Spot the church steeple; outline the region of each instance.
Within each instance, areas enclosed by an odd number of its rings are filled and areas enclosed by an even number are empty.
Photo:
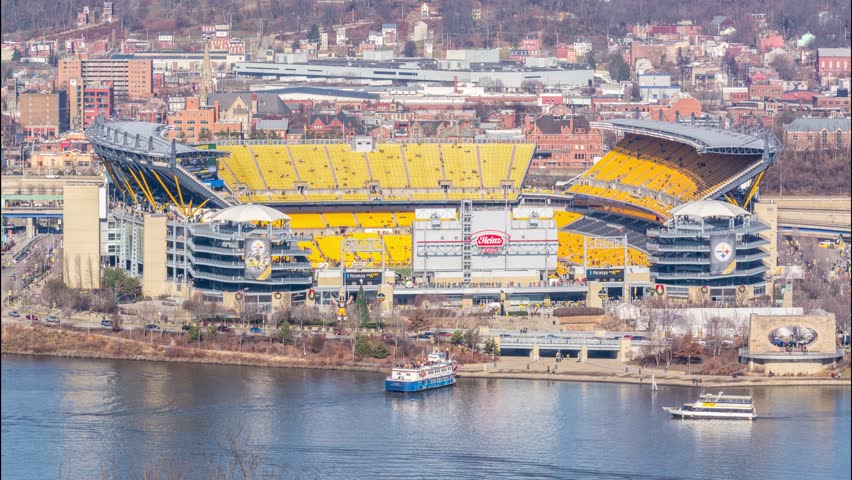
[[[205,41],[204,46],[204,52],[201,75],[200,96],[200,105],[207,106],[207,98],[209,93],[213,93],[214,89],[212,74],[212,67],[209,55],[209,41]]]

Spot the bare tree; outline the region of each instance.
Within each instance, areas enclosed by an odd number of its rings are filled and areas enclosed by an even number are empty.
[[[706,323],[704,336],[707,343],[707,348],[709,348],[713,357],[718,356],[721,352],[723,342],[727,335],[727,334],[731,327],[731,323],[729,319],[720,317],[711,317]]]

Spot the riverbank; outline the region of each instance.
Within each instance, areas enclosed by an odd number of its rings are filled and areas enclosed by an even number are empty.
[[[8,325],[4,323],[0,337],[0,353],[55,357],[233,365],[278,368],[301,368],[352,371],[368,371],[386,373],[390,367],[390,359],[352,362],[345,345],[336,345],[319,354],[301,355],[302,351],[292,346],[272,345],[263,352],[197,348],[172,342],[166,345],[154,343],[151,334],[138,340],[81,331],[38,326]],[[482,378],[611,383],[650,385],[652,378],[660,386],[699,386],[703,388],[764,386],[852,386],[849,377],[839,380],[823,377],[785,377],[743,376],[733,379],[728,376],[691,375],[685,373],[627,366],[615,360],[597,359],[581,363],[573,360],[567,360],[557,363],[550,358],[531,363],[527,357],[502,357],[494,363],[465,363],[459,373],[459,378]],[[699,379],[700,385],[693,384]]]
[[[144,340],[136,340],[53,328],[10,325],[3,325],[0,340],[0,354],[10,354],[76,358],[126,360],[143,361],[235,365],[264,367],[324,369],[387,372],[389,366],[382,364],[363,362],[347,362],[340,357],[319,358],[313,354],[309,359],[295,356],[272,353],[244,352],[206,349],[175,345],[162,345]],[[281,345],[276,345],[277,349],[282,349]]]
[[[526,357],[504,357],[496,362],[464,365],[458,375],[463,378],[487,378],[610,383],[646,385],[650,387],[652,380],[659,386],[679,386],[707,388],[749,387],[756,386],[852,386],[849,376],[840,380],[824,377],[773,377],[753,375],[742,375],[734,379],[729,376],[692,375],[672,370],[641,368],[626,365],[615,360],[603,359],[593,359],[583,363],[568,359],[558,363],[552,358],[544,358],[532,363]],[[701,381],[697,386],[694,381]]]

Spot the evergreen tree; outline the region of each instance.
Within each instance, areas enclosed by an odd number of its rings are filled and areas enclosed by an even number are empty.
[[[320,32],[317,24],[312,24],[308,33],[307,38],[308,42],[319,42],[320,38]]]
[[[596,63],[593,52],[589,52],[586,57],[586,61],[590,68],[590,69],[595,70],[596,68]]]
[[[370,314],[369,307],[367,303],[363,285],[359,287],[358,296],[356,303],[356,311],[361,321],[362,325],[370,323]]]
[[[610,75],[613,80],[619,82],[629,80],[631,75],[630,67],[624,60],[621,55],[617,54],[612,57],[612,58],[609,64],[608,69]]]

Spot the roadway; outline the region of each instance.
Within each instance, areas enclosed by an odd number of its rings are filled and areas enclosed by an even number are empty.
[[[0,178],[0,191],[4,195],[24,194],[35,195],[61,195],[63,186],[67,184],[79,185],[84,184],[103,184],[104,180],[104,176],[58,176],[55,178],[46,178],[45,176],[33,175],[2,175]]]
[[[761,203],[775,203],[778,207],[778,227],[781,232],[796,232],[802,235],[819,236],[823,237],[844,234],[849,235],[852,230],[852,200],[847,196],[827,196],[823,197],[815,196],[771,197],[765,196],[760,199]]]

